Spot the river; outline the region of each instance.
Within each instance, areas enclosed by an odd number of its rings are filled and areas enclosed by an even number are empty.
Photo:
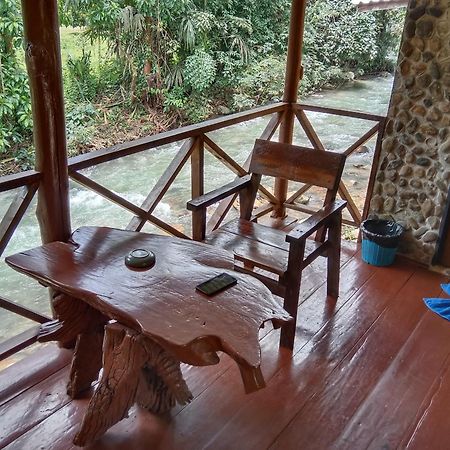
[[[136,204],[140,204],[157,181],[180,147],[179,143],[164,146],[84,170],[83,174],[104,185]],[[386,114],[393,81],[392,76],[359,80],[344,88],[315,94],[303,100],[305,103],[344,109],[356,110],[376,114]],[[126,226],[133,215],[89,191],[71,182],[70,195],[72,229],[85,225],[100,225],[122,228]],[[306,113],[326,148],[332,150],[344,150],[373,126],[372,122],[314,113]],[[0,265],[1,295],[46,314],[50,314],[47,291],[36,282],[8,268],[2,259]],[[188,233],[190,228],[190,215],[184,208],[189,197],[190,185],[190,169],[188,163],[182,171],[156,210],[154,214]],[[259,137],[268,121],[268,117],[255,120],[208,134],[226,151],[239,162],[243,162],[251,151],[255,138]],[[367,144],[369,151],[352,155],[347,161],[344,178],[350,191],[354,194],[359,207],[363,204],[373,153],[374,141]],[[34,214],[36,203],[33,202],[15,233],[3,256],[24,250],[41,244],[38,225]],[[205,189],[210,190],[234,179],[234,174],[208,153],[205,156],[206,171]],[[0,342],[28,328],[32,322],[0,309]],[[0,217],[3,217],[15,193],[0,193]],[[296,131],[295,142],[301,145],[309,145],[299,126]],[[158,232],[152,225],[146,225],[143,231]]]

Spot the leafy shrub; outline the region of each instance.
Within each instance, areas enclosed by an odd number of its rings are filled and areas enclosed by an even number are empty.
[[[185,106],[186,100],[186,94],[181,87],[175,87],[169,91],[165,95],[164,103],[163,105],[166,112],[172,110],[179,111]]]
[[[285,60],[281,57],[270,56],[265,59],[251,66],[249,70],[244,73],[239,82],[239,87],[238,91],[233,98],[234,107],[238,109],[245,109],[260,104],[264,104],[270,102],[278,101],[283,97],[285,66]]]
[[[91,54],[83,49],[81,57],[73,57],[69,56],[67,63],[66,78],[65,76],[66,86],[66,97],[71,103],[88,102],[93,100],[97,91],[97,80],[91,67]]]
[[[210,97],[200,94],[191,94],[187,100],[184,108],[184,112],[187,118],[190,123],[197,123],[205,120],[210,117],[213,112],[211,101]]]
[[[213,84],[216,76],[216,63],[213,57],[203,50],[197,50],[193,55],[189,56],[186,60],[184,71],[185,79],[187,83],[194,91],[203,92]]]
[[[30,145],[32,124],[31,117],[31,103],[27,77],[20,60],[23,26],[18,2],[14,0],[1,0],[0,5],[0,154],[24,142],[26,147]]]
[[[79,147],[88,144],[91,134],[88,127],[93,124],[98,115],[96,108],[90,103],[83,103],[85,104],[80,104],[70,109],[66,113],[66,131],[69,153],[71,153]]]

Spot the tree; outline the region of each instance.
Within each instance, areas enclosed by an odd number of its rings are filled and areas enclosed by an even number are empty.
[[[12,147],[24,143],[29,144],[31,136],[31,104],[27,77],[23,65],[23,58],[21,58],[23,28],[19,4],[18,0],[3,0],[0,4],[0,153],[4,153]]]

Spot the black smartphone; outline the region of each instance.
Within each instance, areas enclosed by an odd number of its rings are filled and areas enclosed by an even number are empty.
[[[223,291],[223,290],[236,284],[237,283],[237,279],[227,273],[223,273],[210,279],[196,286],[196,289],[206,295],[211,296],[219,292]]]

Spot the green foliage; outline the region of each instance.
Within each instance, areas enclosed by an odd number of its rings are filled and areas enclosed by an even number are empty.
[[[31,137],[31,105],[27,77],[20,61],[19,55],[21,51],[22,33],[22,23],[19,4],[16,0],[3,0],[0,4],[0,153],[8,151],[11,147],[15,147],[25,141],[28,148]]]
[[[186,102],[184,109],[185,114],[188,122],[193,123],[197,123],[205,120],[213,114],[213,109],[210,97],[202,94],[195,94],[190,96]]]
[[[64,85],[67,104],[67,131],[71,149],[88,141],[93,123],[98,120],[97,109],[110,113],[112,107],[135,114],[143,114],[153,107],[193,123],[208,118],[223,106],[238,109],[245,109],[281,99],[283,94],[285,63],[291,0],[91,0],[59,0],[60,18],[63,25],[79,28],[61,34],[63,39],[73,39],[66,48],[64,41]],[[304,74],[300,91],[305,94],[325,87],[336,86],[362,74],[390,69],[402,27],[403,11],[389,11],[359,13],[349,0],[308,0],[303,57]],[[28,165],[32,156],[31,135],[31,108],[26,75],[23,67],[22,28],[19,0],[0,0],[0,152],[15,152],[22,165]]]
[[[183,88],[179,87],[175,87],[166,93],[164,101],[164,111],[167,112],[171,110],[175,110],[175,111],[183,109],[186,103],[186,95]]]
[[[234,107],[238,109],[247,109],[255,106],[259,104],[264,104],[270,102],[280,101],[283,94],[285,66],[285,58],[271,56],[264,59],[250,67],[244,74],[240,80],[239,92],[234,95],[233,99]]]
[[[285,36],[288,26],[289,0],[265,0],[259,3],[246,2],[215,0],[207,2],[202,0],[65,0],[61,12],[66,23],[86,25],[87,35],[94,39],[104,39],[124,67],[121,87],[128,91],[131,99],[146,98],[152,103],[165,100],[162,93],[183,85],[185,91],[204,92],[217,83],[234,83],[239,73],[251,64],[254,56],[264,55],[268,47],[281,49],[285,46],[279,42],[281,36]]]
[[[185,76],[185,80],[190,87],[195,91],[202,92],[211,86],[215,79],[216,75],[216,63],[211,55],[202,50],[197,50],[193,55],[189,56],[186,60],[184,72]]]
[[[81,57],[68,57],[65,80],[66,84],[65,94],[67,100],[75,103],[80,101],[84,102],[88,102],[93,100],[96,94],[98,84],[91,67],[91,53],[86,53],[83,48]]]
[[[344,70],[352,70],[358,74],[362,74],[369,71],[382,69],[387,53],[398,43],[399,33],[394,31],[391,23],[394,16],[386,15],[384,11],[366,12],[360,13],[352,4],[350,0],[311,0],[308,5],[306,19],[307,26],[305,30],[304,41],[304,53],[312,67],[319,62],[328,67],[337,67]],[[379,41],[382,36],[384,41]]]
[[[66,130],[69,152],[70,153],[81,145],[88,145],[90,136],[89,126],[93,124],[98,115],[96,108],[90,103],[82,103],[67,110],[66,115]]]

